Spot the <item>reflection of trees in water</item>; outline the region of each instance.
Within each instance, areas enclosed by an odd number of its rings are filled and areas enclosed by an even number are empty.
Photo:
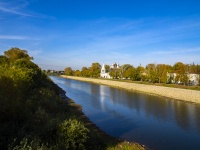
[[[122,104],[121,101],[121,97],[119,97],[120,94],[118,93],[122,92],[118,89],[112,88],[110,90],[110,99],[113,103],[117,103]]]
[[[177,103],[177,100],[174,104],[174,114],[176,123],[182,128],[186,130],[194,130],[199,132],[200,134],[200,123],[199,119],[200,115],[200,107],[196,105],[192,104],[185,103],[178,101]]]
[[[98,94],[100,91],[100,85],[93,84],[89,84],[92,86],[90,86],[90,90],[91,94]]]
[[[149,95],[139,93],[129,92],[119,89],[111,89],[110,92],[110,98],[113,102],[114,103],[118,103],[127,107],[128,108],[136,110],[138,113],[143,112],[145,113],[147,117],[152,117],[169,122],[174,121],[175,121],[178,126],[186,130],[190,129],[194,130],[198,130],[200,133],[200,120],[198,119],[200,116],[200,106],[183,102],[182,101],[172,100],[162,97],[160,97]]]
[[[100,93],[99,95],[100,91],[100,85],[92,84],[90,84],[90,88],[87,90],[90,90],[90,93],[91,101],[90,101],[93,107],[98,109],[102,109],[101,106],[101,101],[99,100],[100,98]]]
[[[166,119],[168,114],[168,101],[167,101],[162,98],[144,94],[132,92],[128,92],[124,90],[118,89],[113,89],[111,90],[110,91],[110,95],[111,99],[114,103],[118,103],[132,109],[136,110],[138,113],[142,111],[148,116],[152,116],[161,119]]]
[[[193,126],[196,131],[198,131],[199,134],[200,132],[200,118],[199,120],[200,116],[200,106],[198,105],[199,106],[195,105],[192,107],[194,107],[193,116]]]
[[[71,85],[71,81],[69,80],[65,80],[64,85],[65,83],[65,85],[70,87]]]
[[[127,107],[135,110],[139,113],[144,111],[144,113],[148,116],[152,116],[157,118],[166,120],[168,118],[169,120],[171,114],[168,109],[170,109],[166,106],[170,105],[168,101],[163,98],[139,93],[132,92],[128,92],[120,89],[111,89],[110,92],[111,99],[114,103],[118,103]]]
[[[69,81],[67,82],[66,83],[65,81],[66,86],[69,86],[74,89],[77,90],[82,91],[80,92],[90,93],[91,88],[92,84],[88,83],[75,80],[70,79],[66,79],[66,81]],[[71,83],[67,83],[69,82],[70,82]]]
[[[174,114],[176,123],[182,128],[186,130],[190,128],[190,121],[189,116],[190,116],[189,112],[188,105],[181,103],[183,102],[177,101],[179,102],[175,102],[174,105]]]
[[[140,110],[141,112],[143,108],[142,108],[145,101],[144,100],[143,95],[139,94],[141,93],[130,92],[126,92],[127,103],[126,101],[127,106],[131,109],[133,109],[138,113],[140,113]]]
[[[165,121],[170,119],[171,117],[169,111],[168,103],[169,101],[164,98],[154,96],[150,96],[146,95],[144,97],[145,101],[143,102],[145,102],[143,107],[145,112],[146,112],[146,116],[150,117],[154,117],[159,119],[160,120],[165,120]]]
[[[150,117],[156,118],[159,120],[167,121],[168,122],[175,121],[176,124],[181,128],[187,130],[191,130],[198,131],[200,134],[200,120],[198,119],[200,116],[200,106],[183,102],[182,101],[170,100],[166,98],[143,94],[134,92],[126,91],[122,89],[113,88],[108,86],[100,85],[85,83],[80,82],[79,84],[71,83],[71,87],[73,87],[79,90],[81,90],[90,94],[91,103],[94,108],[101,109],[104,111],[112,113],[116,113],[119,115],[118,112],[111,112],[115,110],[115,108],[111,108],[116,106],[110,104],[118,104],[125,107],[131,109],[129,110],[134,110],[138,113],[144,113],[147,118]],[[116,114],[114,115],[117,116]]]
[[[110,90],[110,99],[113,103],[117,103],[121,105],[125,106],[129,108],[133,108],[135,107],[134,103],[135,102],[131,100],[134,98],[133,93],[128,92],[122,89],[118,89],[112,88]]]

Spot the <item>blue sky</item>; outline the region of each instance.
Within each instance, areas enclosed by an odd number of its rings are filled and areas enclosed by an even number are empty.
[[[144,66],[150,63],[163,63],[172,65],[176,62],[180,61],[184,63],[191,63],[200,64],[200,1],[198,0],[115,0],[0,0],[0,54],[12,47],[17,47],[28,50],[29,54],[34,57],[34,62],[44,69],[63,69],[70,66],[74,69],[80,69],[84,66],[88,67],[94,62],[109,64],[116,62],[120,64],[130,64],[136,67],[140,65]]]

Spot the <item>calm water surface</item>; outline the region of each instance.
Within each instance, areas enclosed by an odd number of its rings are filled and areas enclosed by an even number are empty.
[[[200,105],[191,104],[161,97],[152,96],[144,94],[126,91],[127,90],[118,89],[107,86],[95,84],[51,76],[52,80],[67,92],[66,95],[82,106],[83,111],[88,118],[104,131],[112,136],[131,141],[138,142],[145,145],[151,149],[160,150],[170,150],[174,149],[179,150],[200,150]]]

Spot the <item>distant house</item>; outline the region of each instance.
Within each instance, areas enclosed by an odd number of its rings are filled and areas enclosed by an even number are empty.
[[[200,74],[188,74],[189,76],[189,84],[194,85],[198,85],[200,80]]]
[[[119,68],[119,64],[115,63],[111,64],[113,65],[110,65],[111,70],[112,69],[116,68],[117,70]]]
[[[189,74],[187,74],[188,80],[188,84],[193,85],[198,85],[200,80],[200,74],[187,73]],[[178,83],[178,84],[182,82],[180,81],[176,81],[176,76],[179,74],[175,73],[167,73],[167,79],[168,83]]]
[[[101,70],[100,77],[103,78],[108,78],[108,79],[112,78],[109,73],[110,72],[106,72],[105,66],[103,63]],[[119,68],[119,64],[115,63],[114,62],[111,66],[110,64],[110,69]]]
[[[50,73],[55,73],[57,71],[53,70],[50,70]]]
[[[64,71],[58,71],[58,75],[59,74],[63,75],[64,73]]]
[[[175,83],[176,82],[175,78],[176,80],[176,73],[168,73],[167,71],[167,82],[170,83]]]

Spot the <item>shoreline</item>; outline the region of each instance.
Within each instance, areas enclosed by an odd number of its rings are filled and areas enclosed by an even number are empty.
[[[71,76],[61,75],[61,77],[70,79],[82,81],[86,82],[90,82],[98,84],[101,84],[113,87],[125,89],[130,91],[139,92],[147,94],[165,97],[167,98],[179,100],[192,103],[199,104],[200,104],[200,91],[186,89],[182,89],[169,87],[160,86],[152,85],[141,84],[125,82],[108,80],[98,79],[81,77]]]
[[[89,141],[85,143],[88,145],[87,149],[98,149],[100,148],[104,150],[108,150],[110,149],[115,150],[127,148],[131,150],[131,149],[138,150],[149,150],[149,148],[139,143],[133,142],[128,142],[128,141],[117,138],[110,135],[105,132],[98,127],[92,122],[85,115],[82,110],[82,109],[81,105],[76,104],[73,100],[66,96],[62,97],[62,99],[66,102],[70,109],[71,114],[73,111],[74,116],[86,126],[90,131],[88,137],[89,135]]]

